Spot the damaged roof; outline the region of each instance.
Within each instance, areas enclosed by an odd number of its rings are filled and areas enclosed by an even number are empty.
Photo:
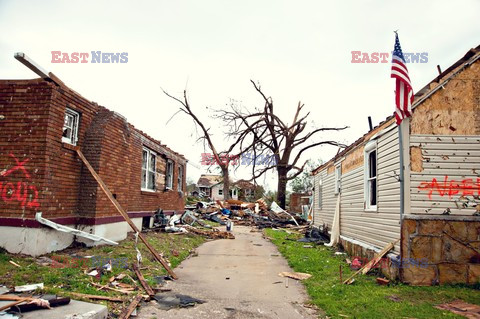
[[[221,175],[213,174],[202,174],[199,179],[197,183],[198,186],[201,187],[211,187],[223,181],[223,177]]]
[[[459,72],[476,61],[480,58],[480,44],[476,48],[471,49],[460,59],[436,77],[415,94],[412,106],[412,111],[427,98],[433,94],[437,89],[441,87]],[[363,143],[368,135],[372,132],[383,126],[387,126],[396,121],[393,114],[381,122],[370,131],[365,134],[336,155],[331,159],[310,172],[312,175],[316,175],[319,171],[335,162],[344,156],[350,151]]]

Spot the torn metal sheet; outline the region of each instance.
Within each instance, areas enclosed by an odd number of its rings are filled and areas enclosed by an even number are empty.
[[[41,218],[42,212],[37,212],[39,213],[36,213],[35,219],[40,223],[59,231],[72,234],[78,236],[86,238],[92,240],[96,242],[102,242],[113,245],[118,245],[118,243],[102,237],[92,234],[75,229],[70,227],[59,224],[56,223],[42,217]]]

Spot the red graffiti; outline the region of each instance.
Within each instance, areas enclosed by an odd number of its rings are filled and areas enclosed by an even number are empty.
[[[28,159],[27,159],[22,162],[19,161],[14,155],[10,153],[9,156],[11,156],[15,161],[17,165],[8,170],[1,173],[0,176],[6,177],[7,176],[17,170],[22,170],[24,173],[26,178],[30,180],[30,176],[28,172],[25,168],[24,165],[30,160]]]
[[[432,178],[432,182],[422,182],[418,188],[420,190],[424,190],[428,191],[429,199],[432,199],[432,194],[436,193],[442,197],[448,195],[449,198],[451,198],[455,195],[460,194],[463,196],[467,196],[480,195],[480,178],[477,178],[475,183],[473,178],[469,178],[465,179],[460,182],[453,180],[449,180],[449,176],[445,176],[443,182],[438,182],[436,178]]]
[[[20,203],[22,208],[36,208],[40,206],[38,199],[38,191],[35,185],[31,185],[24,181],[19,181],[15,183],[11,182],[4,182],[0,181],[0,199],[6,203],[15,201]],[[5,177],[18,170],[23,172],[27,180],[31,179],[30,175],[24,166],[29,160],[29,158],[21,162],[12,154],[8,154],[16,161],[16,165],[10,169],[0,173],[0,177]]]

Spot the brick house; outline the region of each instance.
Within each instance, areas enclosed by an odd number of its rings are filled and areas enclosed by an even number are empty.
[[[340,242],[351,255],[370,258],[389,243],[397,242],[388,256],[391,267],[384,268],[386,275],[414,285],[427,285],[461,283],[479,283],[480,276],[480,155],[480,46],[470,50],[460,59],[416,93],[412,107],[414,115],[402,122],[404,177],[404,188],[403,199],[399,181],[400,161],[399,129],[393,117],[388,118],[327,162],[314,170],[314,224],[326,225],[329,230],[334,229],[337,220],[340,231]],[[403,212],[400,205],[402,199],[404,204]]]
[[[168,212],[183,211],[184,205],[186,158],[129,124],[123,116],[86,99],[68,87],[50,72],[44,78],[29,80],[0,80],[0,246],[10,252],[37,255],[66,248],[75,240],[73,235],[56,231],[39,224],[35,219],[35,213],[41,212],[43,217],[59,224],[66,225],[116,241],[125,238],[130,228],[111,203],[75,152],[75,147],[79,147],[87,159],[137,226],[147,225],[155,211],[160,208]],[[90,244],[89,240],[77,238]]]

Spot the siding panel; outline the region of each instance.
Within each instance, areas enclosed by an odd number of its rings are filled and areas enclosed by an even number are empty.
[[[410,147],[421,148],[421,158],[412,159],[412,161],[421,162],[419,172],[412,172],[410,190],[412,207],[411,214],[441,214],[446,211],[450,210],[450,214],[459,215],[473,215],[476,206],[480,201],[473,197],[480,195],[480,136],[419,135],[411,135]]]

